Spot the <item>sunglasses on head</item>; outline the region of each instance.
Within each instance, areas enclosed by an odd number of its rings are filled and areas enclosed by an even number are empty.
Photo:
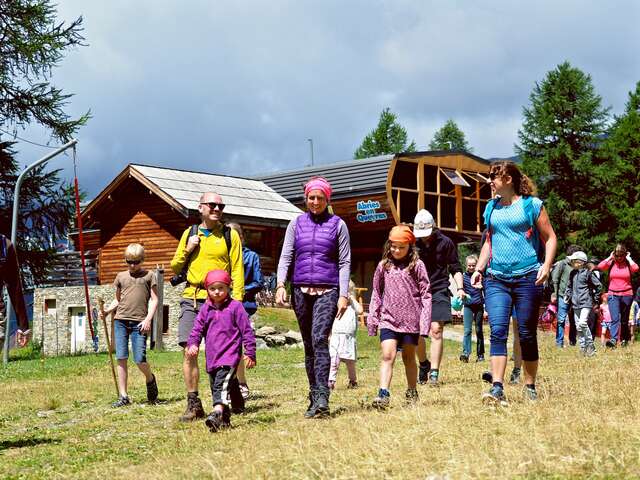
[[[126,263],[129,265],[137,265],[141,263],[141,260],[126,260]]]
[[[626,255],[626,253],[614,253],[614,256],[617,257],[625,257]]]
[[[201,203],[201,205],[206,205],[212,210],[218,209],[221,211],[223,211],[226,205],[224,203],[212,202],[207,202],[205,203]]]

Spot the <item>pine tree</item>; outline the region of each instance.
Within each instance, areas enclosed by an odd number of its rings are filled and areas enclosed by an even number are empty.
[[[608,108],[601,107],[601,97],[596,94],[590,76],[566,62],[549,72],[541,83],[536,83],[530,97],[530,106],[523,108],[524,122],[518,133],[520,145],[516,145],[516,151],[523,159],[523,170],[537,183],[539,196],[544,199],[551,221],[559,240],[559,251],[564,251],[567,244],[594,237],[593,227],[602,220],[602,211],[597,190],[598,178],[603,160],[599,153],[608,118]]]
[[[387,108],[381,113],[377,127],[366,136],[361,145],[354,153],[354,158],[359,159],[371,157],[380,155],[415,151],[415,142],[408,143],[406,130],[397,122],[397,116]]]
[[[443,151],[454,150],[472,152],[473,150],[467,143],[464,132],[459,128],[455,121],[449,119],[442,128],[435,133],[433,138],[429,145],[429,150],[445,150]]]

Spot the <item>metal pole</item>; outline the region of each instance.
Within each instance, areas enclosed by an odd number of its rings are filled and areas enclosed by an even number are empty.
[[[314,152],[313,143],[313,139],[309,138],[308,141],[310,144],[311,163],[311,166],[314,166]]]
[[[77,144],[78,140],[74,139],[69,142],[58,149],[45,156],[28,166],[19,176],[16,182],[14,191],[11,236],[11,241],[17,252],[17,246],[16,244],[18,221],[19,201],[20,189],[26,175],[31,170],[44,163]],[[9,297],[6,307],[6,324],[3,349],[3,363],[5,366],[8,362],[10,327],[11,315],[13,308]]]

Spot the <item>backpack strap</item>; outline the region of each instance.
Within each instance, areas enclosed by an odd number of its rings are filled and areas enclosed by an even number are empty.
[[[231,236],[231,228],[227,225],[225,224],[222,229],[223,236],[227,247],[227,251],[230,252],[232,243]]]
[[[5,258],[7,257],[7,244],[5,235],[1,234],[0,235],[0,258],[4,259]]]

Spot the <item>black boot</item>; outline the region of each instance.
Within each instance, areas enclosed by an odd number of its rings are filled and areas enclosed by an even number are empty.
[[[313,418],[316,414],[317,404],[316,406],[317,398],[317,390],[315,387],[311,387],[308,398],[310,402],[307,410],[304,414],[304,418]]]
[[[315,417],[324,417],[329,415],[329,404],[330,390],[328,386],[317,387],[316,398],[316,412]]]

